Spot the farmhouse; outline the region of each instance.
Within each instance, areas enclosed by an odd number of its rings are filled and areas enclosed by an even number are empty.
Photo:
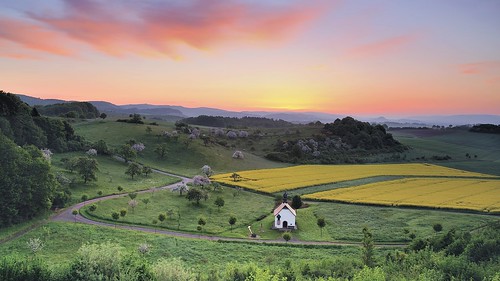
[[[288,203],[282,202],[274,211],[275,221],[273,227],[273,229],[287,230],[288,229],[296,229],[296,212]]]

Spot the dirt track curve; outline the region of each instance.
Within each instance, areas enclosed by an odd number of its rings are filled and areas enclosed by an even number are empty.
[[[165,230],[143,227],[128,225],[115,224],[91,220],[79,214],[75,216],[72,214],[72,210],[81,208],[86,205],[105,200],[127,196],[127,194],[116,194],[93,199],[68,207],[59,213],[51,217],[50,220],[55,221],[76,222],[100,226],[113,227],[130,230],[167,235],[171,236],[195,239],[201,239],[215,241],[232,241],[236,242],[267,243],[283,243],[305,245],[328,245],[351,246],[360,246],[361,242],[333,241],[304,241],[293,239],[287,242],[283,240],[267,240],[251,238],[244,239],[238,238],[232,238],[216,236],[203,235]],[[193,181],[189,178],[154,169],[152,171],[181,179],[181,183],[187,183]],[[173,184],[161,187],[148,189],[149,190],[138,191],[139,194],[162,190],[171,189],[175,187],[179,182]],[[375,247],[396,247],[398,248],[407,246],[406,244],[396,243],[375,243]]]

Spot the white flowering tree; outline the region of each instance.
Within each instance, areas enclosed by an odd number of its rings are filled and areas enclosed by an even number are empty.
[[[183,193],[188,191],[189,189],[189,188],[186,184],[182,183],[178,184],[172,189],[172,192],[176,192],[178,191],[181,197],[183,194]]]
[[[193,177],[193,184],[197,186],[206,187],[204,186],[210,185],[211,182],[209,178],[205,176],[199,175],[197,175]]]
[[[97,150],[92,148],[87,151],[86,152],[87,155],[91,157],[96,156],[97,154]]]
[[[213,175],[213,171],[210,166],[206,165],[205,165],[201,168],[201,172],[208,178]]]
[[[238,135],[237,134],[237,133],[233,131],[228,131],[230,132],[227,132],[226,136],[228,137],[226,138],[232,139],[236,139]]]
[[[247,131],[242,131],[244,130],[240,131],[239,130],[238,137],[243,138],[247,138],[249,135]]]
[[[50,162],[51,158],[51,156],[54,154],[49,150],[51,149],[44,148],[46,149],[41,149],[42,155],[44,158],[46,160]]]
[[[243,152],[238,150],[239,151],[235,151],[232,156],[232,158],[237,159],[244,159],[244,155]]]
[[[131,148],[137,152],[137,153],[141,152],[145,149],[145,145],[142,143],[135,143],[137,144],[133,144]]]

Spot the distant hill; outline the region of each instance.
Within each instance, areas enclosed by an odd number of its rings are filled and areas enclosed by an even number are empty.
[[[64,103],[59,103],[42,106],[34,106],[41,115],[61,117],[74,118],[82,118],[91,119],[98,118],[100,114],[98,110],[95,106],[88,102],[68,102]]]
[[[257,111],[243,111],[239,112],[207,107],[190,108],[181,106],[169,105],[136,104],[122,105],[117,105],[104,101],[88,101],[92,104],[101,112],[109,114],[127,115],[137,113],[154,119],[173,120],[177,120],[188,117],[196,117],[202,115],[228,117],[261,117],[273,119],[281,119],[285,121],[296,123],[307,123],[319,121],[323,123],[329,123],[342,118],[346,117],[346,115],[333,114],[317,112],[299,112],[287,111],[279,112]],[[500,124],[500,115],[492,115],[470,114],[468,115],[423,115],[392,119],[386,118],[382,116],[375,118],[370,117],[354,116],[357,120],[367,122],[387,125],[390,127],[430,127],[433,125],[448,126],[484,124]],[[23,95],[18,95],[23,101],[30,105],[44,105],[68,102],[63,100],[51,99],[41,99]]]

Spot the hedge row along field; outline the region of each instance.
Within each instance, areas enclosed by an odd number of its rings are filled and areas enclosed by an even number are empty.
[[[352,187],[331,190],[305,195],[304,197],[310,199],[329,200],[334,201],[395,206],[419,206],[437,208],[462,209],[496,213],[500,212],[500,180],[474,179],[429,178],[411,178],[380,182]]]
[[[491,178],[495,176],[461,170],[435,165],[420,163],[413,163],[409,164],[382,164],[360,165],[303,165],[283,168],[241,171],[236,173],[242,178],[236,181],[231,177],[232,173],[216,175],[212,177],[213,180],[224,184],[234,185],[263,192],[270,193],[296,189],[311,186],[378,176],[401,176],[416,177],[423,176],[446,177]]]

